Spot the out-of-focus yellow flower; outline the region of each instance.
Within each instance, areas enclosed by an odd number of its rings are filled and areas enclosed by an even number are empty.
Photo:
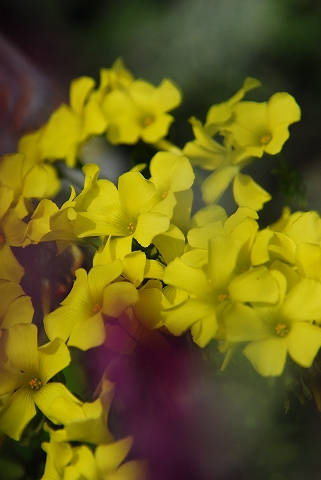
[[[132,444],[132,439],[129,437],[107,445],[98,445],[94,453],[88,446],[81,446],[73,449],[74,455],[71,462],[65,469],[64,478],[72,480],[101,480],[105,479],[130,480],[143,480],[147,477],[144,462],[132,460],[133,461],[124,462]]]
[[[0,187],[0,279],[6,279],[18,283],[23,275],[24,274],[24,270],[13,254],[10,247],[13,246],[21,246],[23,245],[27,229],[27,225],[21,221],[16,210],[10,207],[14,202],[14,190],[4,185]]]
[[[286,296],[286,279],[280,272],[274,272],[280,286],[280,299],[277,306],[250,306],[235,303],[227,313],[226,318],[226,337],[229,342],[249,342],[242,352],[248,358],[259,373],[264,376],[278,376],[283,372],[286,360],[287,354],[299,365],[306,368],[310,367],[321,345],[321,328],[313,323],[315,319],[320,317],[321,303],[321,285],[312,279],[304,278],[292,288]]]
[[[268,248],[271,253],[277,257],[293,265],[296,265],[296,254],[297,246],[303,243],[308,243],[316,245],[321,245],[321,219],[317,212],[312,211],[308,212],[297,212],[289,216],[289,217],[285,223],[280,223],[282,230],[281,232],[275,231],[274,235],[269,244]],[[275,225],[274,229],[278,227]]]
[[[156,143],[167,135],[170,126],[174,119],[168,112],[178,106],[181,101],[181,93],[171,80],[164,79],[158,87],[155,87],[151,84],[143,80],[136,80],[129,84],[126,90],[116,89],[108,94],[102,104],[102,107],[108,120],[107,138],[113,144],[135,144],[140,138],[147,143]]]
[[[66,163],[69,167],[74,167],[80,146],[92,135],[99,135],[105,132],[107,125],[107,121],[101,110],[97,97],[92,94],[96,82],[91,77],[81,77],[72,81],[70,89],[70,106],[63,104],[53,113],[46,125],[39,141],[39,145],[40,155],[42,159],[65,159]]]
[[[49,182],[48,172],[39,164],[30,165],[30,163],[21,152],[3,156],[0,160],[0,186],[5,185],[13,189],[14,195],[11,206],[17,211],[19,218],[23,218],[35,209],[31,202],[33,198],[38,199],[43,198],[48,191],[48,180]]]
[[[5,352],[9,361],[0,365],[0,395],[3,405],[0,409],[0,429],[15,440],[19,440],[24,429],[36,413],[36,405],[45,415],[50,418],[49,404],[56,398],[62,396],[73,398],[64,385],[53,382],[48,383],[51,378],[70,363],[70,355],[68,349],[62,340],[57,338],[43,346],[38,348],[37,339],[37,327],[33,324],[21,324],[12,325],[7,331],[5,346]]]
[[[26,295],[21,286],[10,281],[0,279],[0,329],[6,329],[15,324],[22,323],[31,323],[32,321],[34,311],[30,297]]]
[[[126,68],[122,59],[123,58],[118,58],[112,65],[111,69],[103,68],[100,71],[100,84],[96,94],[98,97],[100,102],[102,102],[106,95],[111,91],[118,89],[127,89],[134,80],[134,78],[130,71]]]
[[[187,157],[175,155],[174,153],[166,152],[157,152],[152,159],[150,165],[150,170],[151,176],[150,181],[156,186],[156,195],[158,196],[159,202],[152,210],[163,213],[171,218],[173,214],[173,210],[177,204],[177,198],[175,194],[190,189],[193,184],[195,176],[191,165]]]
[[[96,445],[110,443],[115,441],[107,426],[110,406],[113,398],[113,384],[106,379],[102,380],[102,390],[98,399],[90,403],[88,402],[81,404],[73,402],[65,397],[57,397],[50,405],[51,418],[57,425],[64,425],[64,429],[52,429],[48,426],[44,428],[50,433],[50,438],[57,442],[69,442],[74,441],[93,444]]]
[[[72,447],[67,443],[63,443],[57,442],[51,439],[50,442],[44,442],[40,445],[47,455],[44,473],[40,480],[63,480],[65,467],[69,464],[72,459],[73,453]]]
[[[51,162],[41,159],[39,148],[40,139],[44,131],[45,127],[42,128],[34,132],[26,134],[22,137],[20,139],[18,143],[18,151],[24,155],[24,164],[27,168],[31,168],[36,165],[46,172],[47,179],[46,183],[43,183],[43,188],[46,186],[41,198],[53,198],[59,191],[62,186],[55,167]]]

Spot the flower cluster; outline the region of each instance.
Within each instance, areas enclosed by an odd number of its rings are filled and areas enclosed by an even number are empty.
[[[210,107],[204,124],[194,117],[190,119],[195,138],[180,148],[165,139],[174,118],[168,113],[181,103],[181,91],[171,80],[164,79],[157,88],[144,80],[136,79],[118,59],[111,68],[102,70],[98,88],[92,78],[82,77],[73,81],[70,90],[70,105],[61,105],[39,131],[26,135],[20,140],[17,153],[6,155],[0,161],[0,430],[18,441],[31,420],[40,410],[46,420],[44,427],[49,439],[42,446],[48,457],[42,479],[142,479],[146,474],[145,464],[138,460],[125,461],[132,444],[132,438],[115,439],[107,426],[114,388],[104,372],[96,398],[87,402],[72,393],[59,374],[73,361],[70,351],[93,352],[98,348],[111,348],[122,354],[130,354],[138,343],[148,342],[152,334],[157,332],[156,340],[191,332],[192,339],[201,348],[216,340],[222,356],[223,370],[240,349],[261,376],[280,376],[289,362],[306,369],[312,365],[321,345],[321,219],[316,212],[291,212],[286,208],[281,219],[263,230],[259,226],[257,213],[272,197],[248,175],[241,173],[242,168],[265,154],[274,155],[280,152],[289,135],[289,126],[300,119],[300,108],[289,93],[276,93],[266,102],[245,101],[244,96],[261,83],[248,77],[242,87],[230,100]],[[91,162],[83,166],[84,186],[78,194],[72,186],[70,197],[60,207],[52,200],[61,186],[54,162],[64,160],[69,168],[76,168],[80,150],[89,138],[104,135],[111,145],[143,143],[151,144],[157,153],[150,159],[148,175],[142,176],[145,165],[138,165],[120,176],[117,185],[99,176],[100,168]],[[14,252],[54,242],[60,257],[69,250],[76,263],[72,287],[64,291],[60,305],[55,305],[48,288],[43,291],[43,321],[36,323],[33,304],[21,285],[25,271]],[[211,171],[201,187],[205,206],[195,212],[193,208],[194,166]],[[217,202],[232,182],[236,212],[229,216]]]

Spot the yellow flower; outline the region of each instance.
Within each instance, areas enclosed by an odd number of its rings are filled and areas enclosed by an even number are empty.
[[[48,383],[51,378],[70,363],[70,355],[68,349],[62,340],[56,338],[52,341],[38,348],[37,341],[37,327],[33,324],[18,324],[8,328],[5,346],[5,350],[8,360],[5,364],[0,364],[0,395],[4,405],[0,409],[0,429],[15,440],[19,440],[24,429],[36,413],[36,406],[50,419],[50,413],[49,404],[56,398],[60,396],[72,397],[64,385],[53,382]]]
[[[6,329],[15,324],[20,323],[31,323],[34,311],[30,297],[25,294],[20,285],[6,280],[0,279],[0,328]]]
[[[224,125],[230,122],[233,118],[233,107],[239,103],[242,100],[246,93],[260,86],[261,86],[261,82],[256,79],[251,77],[247,77],[244,81],[242,86],[240,90],[233,95],[230,99],[222,103],[211,106],[207,114],[205,127],[207,132],[212,135],[218,131],[221,130]]]
[[[73,452],[71,446],[67,443],[60,443],[55,441],[51,439],[50,442],[43,442],[41,445],[42,449],[46,452],[47,455],[44,473],[40,480],[63,480],[65,467],[69,464],[73,456]]]
[[[100,71],[100,84],[97,93],[100,103],[109,92],[118,89],[126,89],[134,80],[134,78],[130,71],[126,68],[122,59],[123,58],[118,58],[112,65],[111,69],[102,68]]]
[[[21,221],[16,210],[12,208],[10,208],[14,200],[14,190],[4,185],[0,187],[0,278],[9,280],[13,282],[19,282],[24,273],[24,269],[19,263],[13,254],[10,247],[13,246],[22,246],[23,244],[27,229],[27,225]]]
[[[189,122],[192,126],[195,140],[186,143],[183,149],[183,153],[187,156],[193,165],[197,165],[206,170],[214,170],[222,166],[226,158],[229,154],[229,149],[217,142],[208,132],[201,122],[194,117],[190,117]]]
[[[107,479],[132,480],[143,480],[146,478],[145,465],[143,462],[134,460],[123,463],[131,447],[132,439],[129,437],[107,445],[99,445],[93,453],[88,446],[81,446],[73,449],[74,455],[71,462],[65,469],[65,474],[64,478],[76,480],[103,480]]]
[[[302,243],[308,243],[316,245],[321,245],[321,219],[317,212],[311,211],[307,212],[297,212],[289,216],[286,223],[281,222],[278,226],[282,228],[282,231],[276,231],[268,247],[270,252],[279,258],[293,265],[296,265],[296,251],[298,246]]]
[[[105,339],[104,316],[118,317],[124,309],[138,300],[138,295],[135,287],[127,282],[113,282],[122,274],[122,264],[119,259],[114,262],[106,265],[98,265],[92,268],[87,275],[84,269],[76,269],[76,280],[70,293],[62,303],[62,306],[53,311],[44,318],[45,331],[50,339],[58,337],[66,341],[68,345],[77,347],[84,350],[101,345]]]
[[[5,185],[13,189],[14,195],[12,202],[12,207],[16,210],[18,215],[21,219],[33,211],[34,208],[31,202],[33,198],[39,199],[44,197],[48,190],[48,179],[49,179],[47,171],[38,164],[30,165],[30,163],[21,152],[3,156],[0,160],[0,185]]]
[[[268,102],[259,103],[255,102],[239,102],[233,108],[233,121],[227,125],[221,133],[226,137],[228,144],[232,146],[236,149],[244,149],[247,156],[262,157],[264,152],[274,155],[280,152],[285,142],[289,137],[288,126],[300,120],[301,113],[300,109],[295,100],[292,96],[284,92],[273,94]],[[244,152],[242,156],[244,159]]]
[[[109,122],[109,126],[107,132],[107,138],[113,144],[135,144],[140,138],[147,143],[155,143],[167,135],[169,127],[174,119],[168,112],[178,106],[181,101],[181,93],[171,80],[164,79],[158,87],[155,87],[149,83],[143,80],[136,80],[129,84],[126,90],[116,89],[108,94],[102,104],[103,109]]]
[[[127,172],[119,177],[118,186],[118,191],[113,183],[107,180],[99,180],[93,186],[92,192],[88,192],[86,212],[78,212],[74,226],[76,234],[81,238],[87,236],[100,236],[110,235],[120,237],[127,237],[130,242],[134,237],[139,244],[145,247],[149,246],[154,236],[168,229],[170,222],[168,217],[162,213],[153,212],[153,208],[158,201],[157,197],[155,197],[156,189],[154,185],[149,181],[145,180],[143,176],[138,172]]]
[[[40,139],[44,131],[45,127],[42,128],[34,132],[26,134],[19,139],[18,146],[18,152],[23,154],[25,158],[24,160],[24,164],[27,168],[31,168],[37,165],[38,171],[41,169],[43,174],[45,171],[47,179],[46,182],[42,182],[43,192],[41,198],[52,198],[56,196],[62,186],[55,167],[51,162],[42,160],[40,157],[39,145]]]
[[[79,148],[91,135],[99,135],[106,131],[107,121],[102,112],[96,96],[92,94],[95,82],[91,77],[81,77],[72,81],[70,89],[70,106],[63,104],[53,113],[45,127],[39,142],[39,146],[40,154],[42,159],[65,159],[66,163],[69,167],[73,167],[75,164]]]
[[[243,149],[234,150],[230,147],[220,144],[210,136],[205,127],[197,120],[193,118],[189,120],[192,123],[195,140],[186,144],[183,150],[183,152],[189,159],[193,165],[199,166],[206,170],[215,170],[204,181],[201,186],[203,201],[206,203],[213,203],[218,201],[232,182],[233,188],[234,199],[238,206],[247,206],[257,211],[262,209],[264,203],[270,200],[272,197],[249,176],[240,173],[242,169],[251,162],[250,155]]]
[[[50,438],[56,442],[60,442],[75,441],[93,444],[104,444],[112,442],[114,440],[107,426],[110,406],[113,398],[113,384],[104,378],[102,382],[102,390],[98,399],[91,403],[87,402],[81,404],[73,402],[65,397],[58,397],[50,404],[51,420],[58,425],[64,425],[63,429],[52,429],[48,426],[44,427],[50,434]]]
[[[155,212],[163,213],[171,218],[177,202],[177,198],[175,194],[190,189],[193,184],[195,176],[191,165],[186,156],[179,156],[173,153],[160,151],[151,159],[150,168],[151,177],[150,180],[156,187],[156,192],[159,202],[153,207],[153,211]]]
[[[239,256],[242,248],[242,241],[227,235],[217,235],[209,241],[209,258],[207,271],[185,264],[181,259],[177,258],[166,267],[163,280],[168,284],[185,290],[190,296],[186,301],[179,305],[164,311],[164,324],[173,334],[178,335],[191,327],[194,341],[202,347],[217,335],[220,326],[222,327],[223,312],[232,302],[260,302],[275,303],[278,299],[278,286],[275,280],[265,267],[255,267],[239,275],[235,273]]]
[[[242,352],[249,359],[256,370],[263,376],[277,376],[283,373],[287,354],[299,365],[306,368],[310,367],[321,345],[321,328],[312,323],[315,318],[320,317],[321,301],[321,284],[306,278],[297,283],[286,296],[286,281],[284,276],[276,271],[281,293],[279,304],[275,306],[256,306],[250,307],[236,302],[226,314],[226,340],[233,343],[240,342],[249,342]]]

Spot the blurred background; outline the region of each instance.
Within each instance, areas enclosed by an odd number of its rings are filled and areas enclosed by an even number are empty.
[[[265,101],[276,91],[287,91],[295,97],[302,110],[302,121],[290,127],[291,136],[283,151],[293,169],[301,175],[307,187],[307,208],[321,210],[321,60],[321,0],[1,0],[0,5],[0,155],[15,151],[18,138],[25,132],[38,128],[62,101],[68,101],[69,83],[76,76],[89,75],[98,81],[100,67],[109,67],[119,55],[135,76],[157,84],[165,77],[173,79],[183,90],[183,103],[174,113],[176,120],[170,137],[180,146],[194,137],[187,119],[193,115],[204,121],[208,107],[231,97],[240,87],[247,76],[258,77],[263,86],[247,95],[250,100]],[[179,398],[180,408],[185,408],[181,423],[188,422],[196,408],[198,423],[182,429],[178,419],[178,431],[194,438],[195,471],[186,469],[184,478],[264,480],[316,480],[321,472],[320,455],[321,427],[320,416],[313,403],[303,406],[295,397],[286,416],[283,410],[283,385],[275,396],[273,389],[242,360],[247,376],[240,380],[239,371],[232,368],[222,376],[212,374],[213,382],[206,380],[202,387],[193,383]],[[260,160],[250,167],[255,180],[276,196],[260,215],[264,225],[277,219],[285,200],[279,192],[277,177],[270,172],[277,165],[269,158]],[[182,478],[182,471],[177,466],[167,478]],[[180,462],[185,462],[188,447],[182,445]],[[214,359],[213,368],[216,372],[219,368]]]

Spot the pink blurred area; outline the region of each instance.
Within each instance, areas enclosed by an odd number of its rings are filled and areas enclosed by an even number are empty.
[[[17,148],[17,143],[19,139],[23,134],[37,129],[46,122],[52,112],[62,101],[66,101],[59,88],[35,66],[14,46],[5,38],[0,35],[0,156],[9,153],[15,152]]]

